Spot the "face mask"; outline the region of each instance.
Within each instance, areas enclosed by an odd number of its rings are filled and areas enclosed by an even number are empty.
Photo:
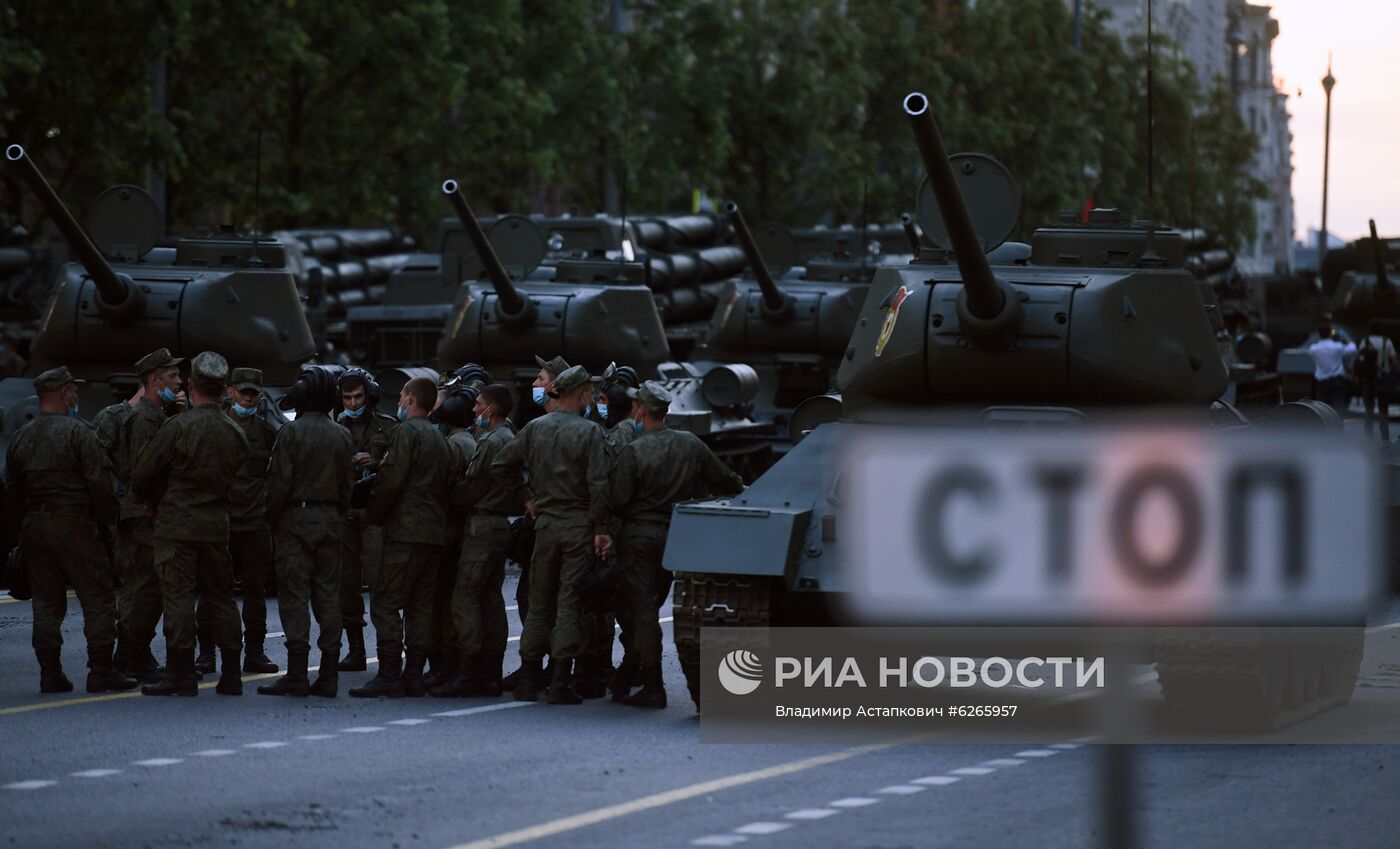
[[[399,407],[397,411],[397,417],[400,422],[406,421],[408,416],[407,414],[407,410],[401,407]]]
[[[543,407],[546,400],[546,393],[544,387],[532,387],[531,396],[534,403],[539,406]]]
[[[368,408],[367,406],[363,406],[354,410],[346,409],[342,411],[342,416],[352,419],[358,419],[362,417]]]
[[[477,427],[483,429],[489,429],[492,420],[486,416],[478,416],[475,421]]]
[[[448,431],[448,427],[446,423],[438,422],[434,426],[437,430],[444,435],[447,435]]]
[[[640,420],[632,420],[631,424],[633,428],[636,433],[640,434],[644,432],[645,428],[644,422]]]
[[[158,392],[158,396],[160,400],[167,404],[175,403],[176,399],[176,393],[168,387],[163,387]]]
[[[608,405],[604,403],[599,403],[596,408],[600,417],[604,420],[607,420],[608,416]]]
[[[256,412],[257,408],[255,407],[246,407],[236,402],[231,405],[231,409],[241,418],[249,418]]]
[[[593,409],[593,405],[590,403],[586,403],[582,411],[582,416],[586,418],[590,415]]]
[[[68,416],[76,418],[79,416],[79,406],[76,404],[68,406]]]

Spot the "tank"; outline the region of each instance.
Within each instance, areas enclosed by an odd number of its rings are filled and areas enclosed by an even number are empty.
[[[274,240],[241,238],[229,232],[173,240],[160,248],[164,217],[152,198],[137,186],[116,186],[99,195],[89,212],[87,229],[77,223],[20,144],[6,148],[6,163],[38,199],[77,259],[61,267],[32,344],[26,375],[32,376],[61,363],[87,382],[82,388],[82,410],[90,415],[119,398],[129,397],[137,386],[133,363],[155,348],[167,347],[177,356],[189,358],[204,350],[220,351],[233,366],[261,368],[270,393],[295,381],[302,364],[316,353],[311,331],[282,245]],[[6,379],[0,386],[6,436],[33,416],[37,405],[30,378]]]
[[[925,97],[914,92],[904,102],[928,177],[921,195],[932,196],[938,210],[921,212],[929,246],[904,267],[879,269],[840,359],[836,394],[813,399],[802,415],[803,439],[738,497],[676,505],[663,562],[674,574],[674,639],[697,708],[701,631],[733,625],[822,625],[840,621],[844,573],[835,512],[840,502],[838,442],[850,430],[917,421],[963,421],[980,426],[1058,423],[1065,426],[1131,407],[1196,408],[1204,428],[1215,415],[1238,427],[1241,420],[1218,401],[1229,377],[1195,279],[1186,267],[1182,234],[1101,212],[1084,225],[1066,222],[1036,231],[1023,261],[996,262],[997,248],[1014,226],[1019,195],[999,162],[974,153],[948,157]],[[1202,652],[1159,652],[1159,672],[1169,697],[1182,702],[1196,680],[1234,659]],[[1319,695],[1319,708],[1349,695],[1355,657],[1336,657],[1342,671],[1336,691]],[[1292,413],[1322,423],[1326,416],[1306,405]],[[774,313],[783,306],[770,297],[764,308]],[[1264,724],[1280,718],[1265,708]]]

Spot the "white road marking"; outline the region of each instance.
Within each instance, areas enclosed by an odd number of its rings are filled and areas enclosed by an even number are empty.
[[[911,783],[915,784],[931,786],[946,786],[962,780],[959,776],[938,775],[936,776],[929,776],[913,780]]]
[[[1048,748],[1059,750],[1071,750],[1080,748],[1082,744],[1074,743],[1057,743],[1050,746]]]
[[[334,739],[336,735],[330,734],[310,734],[306,735],[299,735],[297,739],[309,741],[317,741]]]
[[[501,710],[530,706],[539,703],[535,702],[505,702],[503,703],[433,713],[431,716],[440,717],[458,717]]]
[[[387,725],[406,726],[415,726],[427,723],[431,721],[430,719],[422,718],[408,718],[388,722]]]
[[[283,747],[289,744],[285,742],[279,741],[262,741],[252,743],[244,744],[244,748],[259,749],[271,749]]]
[[[4,789],[17,790],[36,790],[55,785],[58,781],[50,780],[24,780],[3,785]]]
[[[967,767],[951,770],[951,774],[963,776],[980,776],[990,774],[996,771],[996,768],[984,767],[975,767]]]
[[[1017,752],[1015,757],[1022,758],[1041,758],[1053,756],[1059,752],[1057,750],[1049,749],[1035,749]]]
[[[876,792],[889,795],[912,795],[927,790],[927,786],[910,784],[888,786],[880,789]]]
[[[1023,759],[1011,758],[1000,758],[986,761],[982,764],[985,766],[996,767],[1011,767],[1025,764],[1027,761]]]
[[[356,726],[342,729],[342,733],[371,733],[385,730],[384,726]]]
[[[1366,629],[1365,634],[1370,635],[1400,628],[1400,621]]]
[[[742,826],[734,830],[736,834],[755,835],[765,835],[777,833],[793,827],[791,823],[776,822],[768,821],[759,821]]]
[[[827,806],[835,808],[856,808],[876,804],[881,800],[865,797],[848,797],[830,802]]]
[[[823,819],[840,813],[839,810],[828,808],[810,808],[791,812],[785,815],[785,818],[799,820],[814,820]]]
[[[269,633],[264,636],[267,638],[272,638],[281,637],[285,636],[285,632],[279,631],[277,632]]]
[[[740,835],[726,834],[728,835],[711,835],[695,839],[691,841],[691,845],[702,846],[729,846],[741,843],[746,842],[747,838]]]
[[[193,756],[208,757],[215,757],[236,754],[235,750],[223,749],[210,749],[191,753]]]
[[[70,776],[84,778],[100,778],[121,773],[124,770],[118,769],[93,769],[89,770],[71,773]]]
[[[144,760],[133,762],[134,765],[150,767],[160,767],[178,764],[183,762],[183,759],[177,758],[153,758]]]

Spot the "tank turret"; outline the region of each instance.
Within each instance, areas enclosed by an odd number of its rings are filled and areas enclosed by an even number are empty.
[[[779,288],[772,275],[737,204],[732,201],[724,205],[735,231],[736,237],[743,249],[750,268],[762,294],[762,315],[768,321],[775,324],[781,324],[791,319],[794,311],[794,301],[789,295]]]
[[[443,182],[442,189],[457,214],[483,265],[484,270],[495,288],[498,320],[507,326],[524,327],[534,322],[537,313],[537,306],[533,301],[521,295],[500,260],[470,207],[456,180],[448,179]]]

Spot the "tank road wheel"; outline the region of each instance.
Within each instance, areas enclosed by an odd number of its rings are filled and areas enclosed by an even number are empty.
[[[700,693],[700,639],[702,628],[712,633],[727,626],[768,626],[771,621],[772,593],[770,579],[700,573],[677,573],[673,588],[673,633],[677,652],[690,694],[698,712],[701,708]]]
[[[1350,702],[1360,662],[1364,630],[1360,628],[1332,628],[1323,630],[1243,629],[1173,632],[1158,638],[1155,644],[1158,677],[1170,716],[1187,729],[1271,732]]]

